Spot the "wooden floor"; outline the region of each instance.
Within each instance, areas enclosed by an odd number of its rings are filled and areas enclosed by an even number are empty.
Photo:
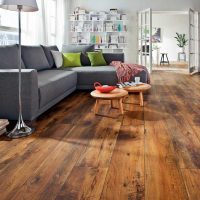
[[[152,89],[145,97],[145,108],[129,102],[137,102],[138,96],[131,96],[124,105],[126,111],[124,116],[119,116],[117,109],[111,109],[106,101],[100,107],[99,113],[108,116],[94,116],[93,111],[95,100],[90,97],[88,92],[75,92],[42,116],[32,125],[36,127],[36,132],[31,137],[10,141],[4,137],[0,137],[0,200],[16,200],[74,200],[78,199],[87,200],[138,200],[142,199],[151,200],[200,200],[200,75],[192,76],[172,72],[161,71],[152,73]]]

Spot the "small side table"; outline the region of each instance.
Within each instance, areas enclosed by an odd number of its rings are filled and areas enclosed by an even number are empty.
[[[140,106],[144,106],[143,93],[151,88],[151,85],[149,84],[140,84],[142,85],[135,86],[125,87],[124,90],[128,91],[130,93],[139,93],[140,101]]]
[[[99,101],[102,100],[111,100],[111,106],[113,109],[113,100],[118,100],[119,104],[119,107],[121,114],[124,114],[123,105],[123,98],[128,95],[128,92],[126,90],[115,88],[117,89],[115,89],[109,93],[102,93],[96,90],[95,90],[90,93],[92,97],[96,99],[95,109],[94,110],[96,115],[98,113],[99,105]]]
[[[168,57],[168,53],[161,53],[161,56],[160,65],[167,63],[169,66],[170,64]],[[166,56],[166,61],[165,59]]]

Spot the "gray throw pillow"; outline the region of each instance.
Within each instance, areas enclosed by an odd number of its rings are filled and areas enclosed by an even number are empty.
[[[63,66],[63,54],[61,52],[57,51],[51,51],[55,64],[57,68],[59,68]]]
[[[22,46],[22,58],[26,68],[29,69],[36,69],[38,71],[46,69],[50,69],[51,68],[49,64],[45,54],[42,47],[40,46]]]
[[[53,57],[51,53],[51,51],[59,51],[58,47],[54,45],[55,46],[45,46],[41,45],[43,49],[47,59],[51,68],[55,68],[56,67],[55,64]]]
[[[17,45],[9,45],[7,46],[0,46],[0,69],[18,69],[19,67],[19,50]],[[22,63],[22,68],[26,68],[24,66],[23,60]]]

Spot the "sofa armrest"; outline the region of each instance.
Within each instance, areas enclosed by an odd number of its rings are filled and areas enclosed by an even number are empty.
[[[109,65],[112,61],[119,61],[124,62],[124,53],[103,53],[103,55],[107,64]]]
[[[18,107],[19,109],[18,102],[18,70],[12,69],[10,70],[6,69],[4,70],[0,70],[0,118],[5,118],[11,120],[17,120],[18,118]],[[37,72],[36,70],[28,69],[22,69],[22,106],[23,116],[25,120],[32,120],[36,115],[39,108],[38,82]]]

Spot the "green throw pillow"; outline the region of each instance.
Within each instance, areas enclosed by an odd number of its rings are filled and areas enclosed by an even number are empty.
[[[80,56],[81,58],[81,53],[63,53],[63,67],[80,67],[81,65],[81,61]]]
[[[102,52],[88,52],[88,56],[91,63],[91,66],[103,66],[107,65],[107,64],[103,56]]]

